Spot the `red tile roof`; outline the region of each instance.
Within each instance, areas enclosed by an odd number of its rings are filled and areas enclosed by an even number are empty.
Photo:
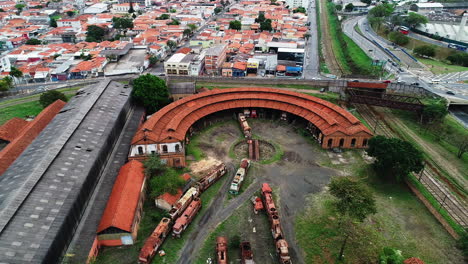
[[[28,122],[23,119],[14,117],[1,126],[0,127],[0,139],[11,142],[12,141],[17,137],[28,123]]]
[[[32,121],[27,124],[20,133],[16,136],[14,140],[9,143],[0,153],[0,175],[4,173],[7,169],[21,154],[49,123],[62,108],[66,103],[60,100],[57,100],[46,108]]]
[[[158,199],[162,199],[166,201],[168,204],[172,206],[173,205],[179,200],[182,195],[182,190],[180,189],[178,189],[176,194],[174,195],[173,195],[168,192],[165,193],[159,196]]]
[[[215,89],[208,92],[200,93],[177,101],[163,108],[156,113],[139,128],[132,141],[132,145],[145,140],[156,142],[177,142],[185,140],[186,133],[193,124],[201,118],[215,112],[235,108],[247,108],[251,107],[270,108],[288,112],[298,116],[302,117],[312,123],[326,136],[330,136],[336,133],[340,133],[351,136],[359,133],[363,133],[368,136],[372,135],[369,129],[364,126],[359,120],[343,108],[324,100],[311,96],[295,92],[270,88],[246,87],[244,88]]]
[[[97,230],[97,234],[110,227],[114,227],[128,232],[132,232],[131,228],[140,197],[142,186],[145,178],[143,165],[140,161],[132,160],[121,167],[113,188],[105,210]]]

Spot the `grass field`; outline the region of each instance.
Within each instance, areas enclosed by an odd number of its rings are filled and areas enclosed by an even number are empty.
[[[4,124],[4,123],[12,118],[16,117],[20,118],[24,118],[28,116],[35,116],[40,113],[43,109],[38,100],[40,95],[33,95],[35,96],[30,96],[23,98],[17,98],[0,102],[0,104],[6,104],[18,102],[18,104],[2,108],[0,108],[0,125]],[[70,88],[59,90],[64,92],[77,90],[82,87]],[[37,100],[28,102],[20,103],[21,101],[26,100],[33,99],[37,99]],[[70,99],[74,94],[66,94],[67,98]]]
[[[361,159],[352,165],[353,169],[353,175],[363,180],[374,193],[377,204],[378,213],[370,217],[362,224],[356,227],[354,234],[350,239],[344,252],[345,258],[343,263],[376,263],[379,255],[384,247],[389,247],[399,249],[405,257],[419,257],[426,263],[462,263],[462,257],[459,251],[455,249],[455,242],[425,207],[409,190],[405,185],[386,182],[378,178],[370,166],[365,164]],[[327,193],[321,193],[310,197],[307,211],[296,218],[296,234],[299,244],[304,250],[307,263],[336,263],[338,254],[343,238],[338,225],[337,215],[331,208],[331,196]]]
[[[325,9],[328,13],[327,17],[330,27],[329,35],[331,36],[333,52],[344,73],[345,74],[349,74],[353,72],[349,65],[347,61],[345,52],[341,44],[339,38],[342,31],[338,32],[339,27],[340,29],[340,24],[338,20],[337,16],[332,14],[332,10],[335,10],[335,6],[331,3],[327,3],[327,7]]]
[[[198,89],[203,87],[208,89],[211,90],[216,88],[219,89],[233,88],[240,87],[262,87],[283,88],[302,89],[307,90],[320,90],[320,87],[316,87],[308,85],[292,84],[270,84],[260,85],[252,84],[254,85],[246,84],[234,84],[224,83],[204,82],[197,82],[196,87]]]
[[[448,73],[457,72],[468,71],[468,67],[466,67],[455,65],[448,64],[444,62],[438,60],[432,59],[422,58],[418,57],[418,60],[425,64],[431,71],[432,73],[437,74],[444,74]]]

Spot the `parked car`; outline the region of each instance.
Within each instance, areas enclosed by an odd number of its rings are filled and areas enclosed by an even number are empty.
[[[359,80],[354,80],[351,82],[359,82]]]
[[[446,91],[446,94],[453,95],[454,95],[456,94],[452,91]]]
[[[414,86],[419,86],[419,83],[417,82],[415,82],[410,85]]]
[[[441,83],[441,80],[439,79],[435,79],[431,80],[432,85],[433,84],[437,84]]]
[[[391,83],[391,81],[390,80],[387,80],[383,81],[383,83]]]

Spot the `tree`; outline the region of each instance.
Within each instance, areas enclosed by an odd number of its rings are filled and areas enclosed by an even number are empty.
[[[57,100],[61,100],[65,102],[69,101],[68,100],[66,96],[63,93],[56,90],[52,90],[42,93],[39,99],[39,103],[41,104],[43,108],[45,108],[56,101]]]
[[[367,3],[365,4],[370,5],[372,2],[372,0],[359,0],[363,3]]]
[[[354,5],[351,3],[350,3],[345,6],[345,10],[346,12],[350,12],[354,9]]]
[[[303,7],[299,7],[295,9],[294,8],[293,13],[304,13],[305,14],[307,12],[305,8]]]
[[[71,17],[76,13],[74,11],[70,10],[66,12],[69,17]]]
[[[341,11],[343,8],[343,6],[339,4],[337,5],[335,5],[335,9],[338,11]]]
[[[312,35],[308,32],[306,32],[303,36],[307,41],[310,37]]]
[[[398,182],[404,177],[405,177],[411,172],[419,173],[423,168],[423,159],[422,152],[414,147],[411,143],[395,138],[388,138],[379,135],[374,137],[369,140],[369,147],[367,151],[368,155],[375,158],[374,167],[378,172],[388,177],[395,177]]]
[[[187,27],[193,32],[195,32],[198,27],[194,24],[188,24]]]
[[[454,139],[456,146],[458,146],[457,156],[460,160],[461,159],[464,153],[468,152],[468,136],[464,135],[465,136],[458,137]],[[468,251],[468,246],[467,249]]]
[[[23,72],[18,69],[15,67],[11,67],[11,69],[9,75],[13,77],[20,78],[23,76]]]
[[[133,14],[135,11],[133,7],[133,3],[131,0],[129,3],[129,6],[130,4],[128,12],[129,14]]]
[[[172,18],[172,21],[166,24],[169,25],[180,25],[180,24],[179,20],[178,20],[174,18]]]
[[[156,19],[159,20],[166,20],[170,18],[170,15],[168,14],[162,14]]]
[[[452,63],[452,64],[461,66],[468,67],[468,53],[462,52],[456,52],[456,53],[449,55],[446,59]]]
[[[171,49],[169,50],[173,50],[177,45],[177,43],[175,41],[169,40],[167,42],[167,46]]]
[[[42,42],[40,40],[33,38],[29,39],[25,42],[25,44],[30,45],[40,45]]]
[[[241,26],[242,26],[240,21],[236,20],[232,21],[230,21],[229,26],[230,29],[239,30],[241,30]]]
[[[57,27],[57,24],[56,19],[52,18],[50,18],[49,26],[52,27]]]
[[[183,32],[183,36],[187,37],[191,35],[192,33],[193,32],[189,29],[185,29]]]
[[[424,16],[414,12],[410,12],[406,18],[404,20],[406,23],[410,25],[410,27],[414,28],[421,24],[425,24],[429,22],[428,21],[427,17]]]
[[[4,12],[6,11],[2,8],[0,8],[0,12]]]
[[[377,212],[375,200],[371,191],[362,183],[347,177],[336,177],[338,178],[333,178],[328,187],[331,195],[335,196],[335,199],[332,204],[336,211],[340,217],[340,227],[343,229],[345,237],[341,246],[339,257],[341,261],[346,244],[346,243],[351,234],[352,233],[345,229],[348,226],[353,225],[353,222],[363,222],[368,216]]]
[[[387,17],[394,12],[394,7],[391,5],[387,3],[383,3],[383,4],[378,5],[371,9],[368,14],[369,14],[369,17]]]
[[[432,101],[424,106],[422,113],[422,120],[425,124],[441,122],[445,117],[448,113],[448,109],[447,104],[445,100],[442,100],[438,101]]]
[[[270,31],[272,30],[272,26],[271,23],[272,23],[271,19],[266,19],[265,21],[260,23],[260,27],[261,31]]]
[[[147,159],[143,161],[143,163],[145,170],[145,175],[149,178],[157,176],[161,174],[166,170],[166,166],[162,163],[159,157],[159,156],[152,154],[154,155],[150,155]]]
[[[175,9],[170,9],[169,12],[171,13],[175,13],[178,11]]]
[[[434,57],[436,53],[436,49],[435,46],[431,45],[423,45],[417,47],[413,50],[416,55],[430,57]]]
[[[392,33],[391,31],[388,35],[389,40],[400,46],[405,45],[409,43],[409,37],[400,32],[394,31]]]
[[[150,74],[145,74],[147,75],[142,75],[133,81],[133,85],[132,96],[144,106],[149,113],[155,112],[165,105],[169,103],[169,92],[167,87],[165,81],[155,76]]]
[[[258,16],[255,20],[256,23],[261,23],[265,21],[266,19],[264,15],[264,12],[262,11],[260,11]]]
[[[149,60],[149,64],[152,66],[156,64],[158,61],[158,57],[157,57],[153,55],[154,56],[150,56]]]
[[[218,7],[217,6],[214,10],[215,14],[219,14],[222,10],[222,8]]]
[[[21,13],[23,9],[26,5],[22,4],[17,4],[16,3],[15,8],[18,9],[18,12]]]
[[[87,29],[87,33],[86,40],[88,42],[100,42],[104,40],[105,30],[104,28],[94,25],[89,25]]]
[[[173,195],[177,193],[178,189],[184,186],[185,182],[178,172],[172,168],[166,168],[164,172],[159,175],[155,176],[150,179],[150,183],[151,195],[153,197],[157,197],[167,192],[173,194]]]
[[[125,36],[128,29],[132,29],[134,26],[133,22],[131,18],[123,17],[114,17],[112,18],[113,26],[114,28],[120,30],[118,31],[123,31],[124,36]]]
[[[9,76],[7,76],[0,80],[0,91],[7,91],[13,87],[13,79]]]

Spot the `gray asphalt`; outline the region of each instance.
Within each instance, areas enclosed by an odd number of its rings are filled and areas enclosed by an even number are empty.
[[[319,61],[318,44],[318,40],[316,10],[316,4],[315,0],[311,0],[309,4],[308,15],[308,20],[310,23],[309,32],[311,36],[306,42],[305,53],[306,53],[304,71],[304,79],[320,78],[319,71]]]

